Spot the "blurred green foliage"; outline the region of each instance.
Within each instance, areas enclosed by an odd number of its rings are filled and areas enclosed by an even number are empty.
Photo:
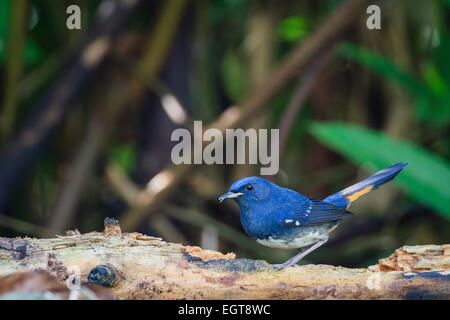
[[[8,38],[9,32],[10,20],[11,0],[0,0],[0,64],[4,58],[5,59],[7,52],[6,50],[8,41],[15,41]],[[26,65],[34,65],[39,62],[43,58],[44,54],[38,43],[32,38],[27,38],[25,44],[24,57],[24,61]],[[30,11],[29,25],[28,28],[31,29],[36,25],[38,19],[36,10],[33,6]]]
[[[116,163],[121,166],[124,171],[128,174],[133,173],[136,168],[137,162],[137,145],[133,142],[128,142],[130,143],[120,144],[114,145],[111,149],[109,153],[109,158]]]
[[[357,61],[371,69],[373,71],[403,87],[409,94],[413,96],[417,107],[417,114],[419,119],[425,122],[442,127],[450,123],[450,89],[448,85],[450,82],[450,60],[447,55],[450,51],[450,38],[447,33],[443,33],[440,39],[440,45],[435,51],[432,61],[424,65],[422,79],[418,80],[408,72],[399,68],[388,59],[368,50],[349,43],[342,44],[339,50],[341,54],[350,59]]]
[[[242,58],[238,54],[228,50],[225,54],[222,60],[221,71],[223,78],[224,85],[226,92],[232,101],[236,101],[243,97],[247,90],[248,77],[247,76],[246,66]]]
[[[280,39],[291,42],[300,40],[308,34],[309,30],[309,24],[307,18],[303,16],[299,15],[293,15],[282,20],[278,27],[278,32]]]
[[[0,0],[0,61],[2,61],[4,57],[5,53],[6,43],[6,38],[8,33],[9,19],[10,1]]]

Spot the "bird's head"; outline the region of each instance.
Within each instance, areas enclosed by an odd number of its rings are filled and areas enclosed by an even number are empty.
[[[237,181],[232,185],[227,193],[218,198],[220,202],[226,199],[233,198],[239,205],[244,204],[253,201],[258,200],[262,200],[268,197],[270,193],[274,186],[271,182],[259,177],[248,177]]]

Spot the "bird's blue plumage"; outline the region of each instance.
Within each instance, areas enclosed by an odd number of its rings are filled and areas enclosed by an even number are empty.
[[[280,187],[260,177],[249,177],[240,180],[233,184],[229,189],[231,193],[237,194],[243,193],[234,199],[239,204],[241,221],[245,230],[249,235],[258,240],[268,240],[269,238],[275,241],[286,241],[286,247],[296,247],[292,240],[302,236],[306,232],[314,232],[326,235],[326,229],[334,224],[344,217],[350,214],[349,212],[332,204],[317,200],[311,199],[292,190]],[[323,228],[323,232],[316,231]],[[248,191],[249,186],[254,188]],[[317,241],[313,236],[312,240]],[[279,243],[278,247],[283,246]],[[305,243],[308,245],[312,243]]]
[[[352,214],[345,210],[350,203],[368,192],[393,179],[408,164],[404,163],[399,163],[378,172],[358,183],[322,200],[311,199],[290,189],[280,187],[260,177],[249,177],[237,181],[230,187],[229,192],[218,199],[232,198],[239,204],[241,221],[246,232],[260,243],[270,247],[283,248],[300,248],[312,245],[319,242],[324,243],[328,237],[328,233],[336,227],[343,218]]]

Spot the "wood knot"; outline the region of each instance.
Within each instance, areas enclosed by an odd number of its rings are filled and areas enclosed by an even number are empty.
[[[121,235],[121,229],[119,223],[119,222],[117,219],[109,217],[106,217],[104,220],[104,229],[103,234],[106,235]]]
[[[110,265],[98,265],[90,271],[88,277],[88,281],[92,284],[96,284],[111,287],[116,285],[121,278],[120,274],[117,269]]]

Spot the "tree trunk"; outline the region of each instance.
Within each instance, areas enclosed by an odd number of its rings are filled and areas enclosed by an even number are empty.
[[[122,233],[117,222],[106,224],[104,233],[94,232],[80,235],[77,231],[50,239],[14,238],[0,238],[0,294],[14,292],[37,291],[53,291],[40,282],[33,290],[23,283],[24,279],[44,271],[56,278],[58,290],[52,290],[65,299],[71,291],[64,284],[79,279],[82,285],[93,287],[92,283],[104,284],[115,298],[128,299],[334,299],[450,299],[450,245],[405,246],[399,249],[389,258],[381,259],[378,265],[363,269],[353,269],[324,265],[307,265],[276,270],[265,261],[244,259],[236,259],[233,253],[224,254],[199,248],[170,243],[138,233]],[[62,289],[69,291],[64,294],[59,294]]]

